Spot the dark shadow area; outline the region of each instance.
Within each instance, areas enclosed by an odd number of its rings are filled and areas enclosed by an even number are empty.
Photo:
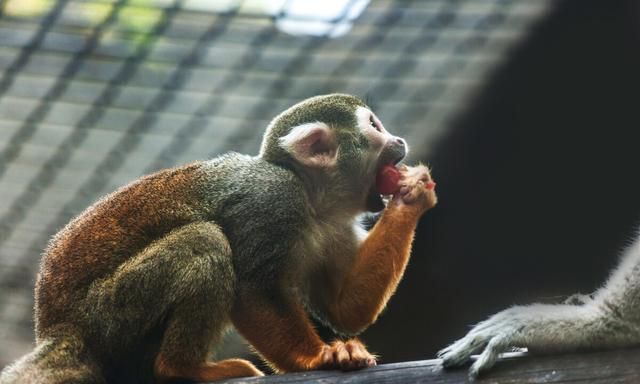
[[[439,206],[423,219],[417,235],[414,255],[398,293],[391,302],[387,312],[365,337],[373,351],[383,352],[385,362],[433,357],[437,350],[466,333],[468,326],[507,306],[535,301],[556,302],[575,292],[590,293],[606,279],[624,247],[632,238],[640,217],[640,181],[638,177],[638,130],[640,126],[640,4],[636,1],[571,0],[559,2],[554,10],[538,24],[469,104],[468,110],[453,122],[447,134],[437,145],[435,156],[426,160],[433,166],[440,198]]]

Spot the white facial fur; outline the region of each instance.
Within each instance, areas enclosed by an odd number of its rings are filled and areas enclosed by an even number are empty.
[[[385,146],[392,141],[398,140],[397,138],[388,132],[375,114],[369,108],[358,106],[355,112],[358,127],[368,139],[372,146],[373,150],[371,153],[372,158],[367,159],[367,163],[372,167],[368,172],[374,172],[377,163],[371,160],[377,158],[383,150]],[[407,153],[409,149],[405,142],[405,146]]]
[[[388,141],[392,140],[396,140],[396,137],[392,135],[387,131],[382,123],[374,113],[368,109],[369,108],[358,106],[355,113],[358,126],[366,137],[367,137],[375,148],[381,150]],[[408,144],[406,147],[408,153]]]
[[[382,124],[372,111],[367,108],[358,106],[355,113],[358,126],[374,147],[381,149],[387,141],[393,137],[384,128]],[[371,123],[372,118],[375,125],[375,128]]]

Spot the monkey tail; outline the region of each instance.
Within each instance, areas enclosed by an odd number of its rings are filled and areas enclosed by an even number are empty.
[[[75,332],[68,329],[62,331],[58,331],[53,335],[39,339],[36,348],[30,353],[5,368],[0,375],[0,384],[106,384],[105,380],[98,365],[88,351],[82,338]]]

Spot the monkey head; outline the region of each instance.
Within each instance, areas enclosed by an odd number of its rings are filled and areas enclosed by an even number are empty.
[[[331,94],[309,98],[289,108],[274,118],[267,128],[263,140],[259,156],[265,160],[293,170],[300,176],[315,199],[314,203],[335,208],[360,211],[379,211],[384,207],[380,194],[375,185],[376,176],[385,165],[397,165],[406,155],[408,150],[405,140],[388,133],[378,118],[363,101],[356,97],[344,94]]]

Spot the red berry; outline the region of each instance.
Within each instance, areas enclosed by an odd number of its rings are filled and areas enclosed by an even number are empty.
[[[436,185],[437,184],[433,181],[429,181],[425,184],[425,188],[428,190],[432,190],[435,189]]]
[[[399,184],[400,178],[400,173],[397,168],[392,165],[385,165],[378,173],[376,179],[376,186],[379,193],[383,195],[388,195],[395,194],[400,188]]]

